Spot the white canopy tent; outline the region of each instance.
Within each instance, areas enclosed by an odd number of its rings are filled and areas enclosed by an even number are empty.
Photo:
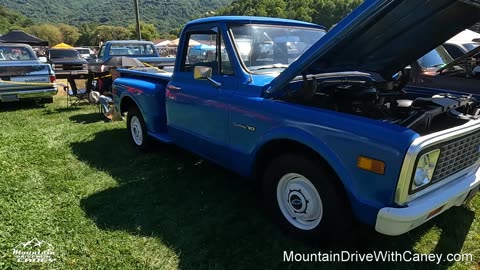
[[[173,46],[172,42],[169,40],[165,40],[160,42],[154,45],[157,47],[168,47]]]
[[[193,46],[201,45],[201,43],[196,41],[192,39],[190,39],[189,44],[190,47]],[[173,47],[174,46],[178,46],[179,44],[180,39],[178,38],[176,39],[171,41]]]

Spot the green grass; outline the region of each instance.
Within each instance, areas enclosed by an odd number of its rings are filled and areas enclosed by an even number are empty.
[[[60,98],[45,107],[33,104],[0,104],[0,269],[267,269],[347,269],[351,268],[404,269],[422,268],[431,269],[480,269],[480,196],[476,197],[470,206],[454,208],[411,232],[399,237],[382,236],[363,226],[359,226],[354,233],[358,239],[349,243],[333,244],[329,247],[302,243],[286,236],[268,219],[262,209],[258,186],[176,147],[159,145],[150,153],[141,153],[130,145],[124,122],[104,123],[94,106],[83,105],[76,109],[65,109],[65,99]],[[404,263],[370,263],[361,265],[350,263],[327,264],[323,263],[283,263],[283,250],[312,253],[348,250],[362,253],[381,250],[444,254],[451,253],[473,253],[473,262],[432,264]],[[55,247],[55,262],[46,264],[17,263],[12,253],[14,247],[35,237],[48,242]]]

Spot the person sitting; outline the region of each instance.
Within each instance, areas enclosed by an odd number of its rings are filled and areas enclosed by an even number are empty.
[[[114,67],[111,67],[110,70],[111,79],[110,80],[110,84],[108,88],[101,94],[99,98],[99,102],[103,108],[104,113],[105,117],[109,120],[117,120],[118,117],[115,117],[115,119],[113,119],[116,115],[115,106],[110,106],[113,102],[113,98],[112,89],[114,80],[120,77],[120,73],[116,70],[118,68]],[[121,115],[120,118],[121,120]]]
[[[122,119],[121,115],[116,112],[114,106],[112,106],[113,101],[113,97],[112,92],[113,81],[119,77],[120,77],[120,73],[116,69],[116,67],[111,67],[109,72],[111,76],[106,78],[102,78],[97,81],[97,87],[96,87],[98,91],[92,91],[90,95],[90,100],[91,98],[92,103],[99,104],[104,115],[109,121],[113,120]]]

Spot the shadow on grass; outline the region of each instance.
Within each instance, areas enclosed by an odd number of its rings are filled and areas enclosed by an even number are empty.
[[[70,117],[70,120],[76,123],[85,124],[89,124],[103,121],[104,122],[106,121],[106,117],[105,117],[101,114],[97,112],[96,113],[82,114],[74,115]]]
[[[473,213],[465,208],[455,208],[411,232],[402,236],[394,237],[383,236],[364,226],[357,226],[354,233],[358,237],[350,243],[334,244],[329,248],[307,245],[284,235],[266,218],[261,206],[261,199],[258,187],[255,183],[240,180],[237,176],[227,171],[173,146],[157,145],[152,153],[140,153],[128,144],[128,133],[124,130],[112,130],[98,133],[93,141],[72,144],[71,148],[78,158],[88,163],[99,170],[106,171],[119,183],[118,187],[107,189],[82,200],[81,204],[85,212],[101,229],[126,231],[132,234],[158,238],[164,243],[174,249],[180,258],[179,269],[234,269],[315,268],[357,268],[355,264],[295,263],[283,263],[284,251],[312,253],[346,250],[353,252],[366,253],[376,251],[402,251],[412,250],[424,234],[434,226],[441,230],[441,237],[432,253],[441,254],[456,253],[460,252],[473,220]],[[414,263],[404,264],[393,263],[388,266],[396,269],[415,268],[420,265]],[[441,265],[425,264],[429,268],[443,268],[449,264],[443,261]],[[368,265],[373,268],[384,269],[386,264],[373,263]]]
[[[62,107],[58,108],[58,107],[56,108],[50,108],[46,109],[43,113],[45,115],[49,115],[61,113],[66,113],[70,112],[79,111],[82,109],[78,107]]]
[[[13,102],[0,102],[0,112],[16,111],[23,110],[30,110],[34,109],[45,108],[46,106],[47,105],[43,104],[36,100],[19,100],[21,101]]]

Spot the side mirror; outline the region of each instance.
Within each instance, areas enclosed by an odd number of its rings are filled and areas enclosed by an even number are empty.
[[[43,63],[47,63],[47,57],[43,56],[39,56],[41,57],[38,57],[39,61]]]
[[[199,80],[206,80],[212,76],[212,69],[211,67],[201,66],[195,66],[194,71],[194,79]]]
[[[194,79],[199,80],[208,80],[213,86],[217,88],[221,87],[221,83],[216,81],[211,78],[212,74],[212,69],[211,67],[201,66],[195,66],[194,71]]]

